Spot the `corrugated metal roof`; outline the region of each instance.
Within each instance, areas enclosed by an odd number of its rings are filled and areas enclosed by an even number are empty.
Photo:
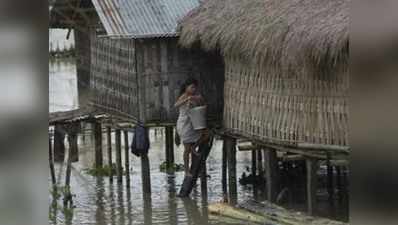
[[[190,11],[199,5],[199,0],[92,0],[100,19],[106,30],[108,35],[113,36],[147,37],[160,37],[175,36],[178,21]]]

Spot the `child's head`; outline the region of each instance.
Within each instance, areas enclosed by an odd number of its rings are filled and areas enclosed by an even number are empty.
[[[180,95],[181,94],[185,93],[191,95],[192,95],[196,93],[198,86],[198,81],[195,79],[191,77],[185,81],[181,87]]]

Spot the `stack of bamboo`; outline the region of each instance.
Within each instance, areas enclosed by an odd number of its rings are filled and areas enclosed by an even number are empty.
[[[347,225],[347,223],[332,220],[323,218],[308,216],[302,213],[298,212],[290,211],[274,204],[266,202],[265,204],[251,201],[241,204],[237,207],[234,207],[227,204],[221,203],[212,204],[208,206],[209,213],[211,214],[220,216],[218,220],[228,221],[231,220],[238,220],[245,221],[251,224],[261,224],[284,225]]]

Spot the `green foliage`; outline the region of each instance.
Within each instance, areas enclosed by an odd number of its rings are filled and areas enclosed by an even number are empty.
[[[117,164],[112,164],[112,166],[106,165],[102,167],[97,167],[97,169],[94,165],[93,168],[89,168],[83,170],[88,174],[92,176],[114,176],[117,174],[116,165]],[[125,173],[125,172],[122,167],[123,173],[124,175]]]
[[[50,193],[52,197],[52,201],[50,205],[49,214],[49,220],[52,221],[56,221],[56,219],[57,213],[59,209],[63,209],[61,211],[65,217],[66,220],[72,220],[73,216],[73,211],[75,207],[73,204],[73,199],[75,195],[71,193],[70,187],[66,186],[62,186],[62,187],[55,185],[54,185],[50,191]],[[59,201],[62,197],[63,202],[63,206],[64,207],[60,206]]]
[[[159,168],[161,172],[174,172],[183,171],[184,169],[184,165],[182,164],[173,164],[169,167],[167,167],[167,163],[165,160],[164,162],[160,164]]]

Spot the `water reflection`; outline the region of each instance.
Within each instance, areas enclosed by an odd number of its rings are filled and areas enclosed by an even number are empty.
[[[176,189],[175,176],[173,175],[169,175],[168,177],[167,175],[168,189],[168,204],[169,220],[169,224],[177,224],[177,212],[176,193]]]
[[[189,198],[184,198],[182,199],[184,207],[185,208],[188,220],[188,224],[191,225],[203,224],[204,225],[208,224],[208,221],[202,214],[199,210],[198,205],[197,207],[197,202]]]

